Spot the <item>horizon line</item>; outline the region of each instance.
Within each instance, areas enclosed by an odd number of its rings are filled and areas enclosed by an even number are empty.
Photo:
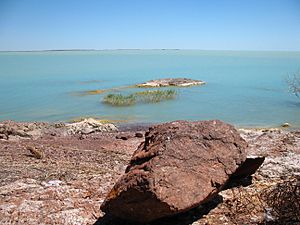
[[[200,49],[194,48],[196,49],[186,48],[126,48],[98,49],[78,49],[74,48],[76,49],[51,49],[31,50],[0,50],[0,52],[54,52],[73,51],[124,51],[128,50],[127,51],[133,50],[131,51],[137,51],[142,50],[140,51],[147,50],[159,50],[164,51],[171,50],[175,51],[188,50],[207,51],[224,51],[243,52],[300,52],[300,50],[241,50],[221,49],[220,50],[214,49]]]

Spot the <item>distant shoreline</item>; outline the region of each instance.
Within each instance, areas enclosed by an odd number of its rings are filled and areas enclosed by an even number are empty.
[[[84,51],[88,52],[95,51],[199,51],[218,52],[285,52],[300,53],[300,50],[217,50],[197,49],[181,49],[177,48],[171,49],[166,48],[158,49],[129,49],[125,49],[120,48],[122,49],[54,49],[34,50],[0,50],[0,53],[15,52],[63,52],[75,52]]]
[[[5,51],[1,50],[0,52],[62,52],[67,51],[65,52],[82,51],[135,51],[152,50],[176,50],[174,51],[181,50],[199,50],[197,49],[52,49],[46,49],[44,50],[9,50]],[[210,50],[213,51],[217,51],[215,50]],[[202,50],[205,51],[207,50]],[[208,51],[210,51],[209,49]]]

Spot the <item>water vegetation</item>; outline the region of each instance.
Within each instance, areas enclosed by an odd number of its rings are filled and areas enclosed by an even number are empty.
[[[106,89],[93,89],[95,90],[79,91],[75,92],[71,92],[72,95],[81,97],[84,96],[95,95],[104,94],[102,93],[109,91]]]
[[[103,102],[107,104],[118,106],[125,106],[134,105],[136,102],[136,96],[135,98],[134,94],[127,95],[117,94],[108,94],[108,95],[104,97]]]
[[[104,97],[103,102],[114,106],[128,106],[133,105],[139,103],[155,103],[159,102],[176,98],[177,92],[178,91],[170,89],[168,90],[155,90],[136,92],[128,95],[116,94],[108,94],[108,95]]]
[[[177,93],[177,91],[175,90],[170,89],[166,90],[154,90],[148,91],[136,92],[135,95],[136,96],[142,100],[142,102],[151,103],[160,102],[166,100],[173,99],[176,97]]]
[[[72,93],[78,96],[82,96],[97,95],[102,94],[106,92],[115,91],[123,90],[125,89],[136,88],[136,86],[123,86],[119,87],[104,89],[96,89],[83,91]]]
[[[98,89],[96,90],[92,90],[84,92],[87,94],[85,95],[92,95],[101,94],[105,92],[107,90]]]
[[[143,88],[156,88],[176,86],[177,87],[188,87],[198,85],[202,85],[206,83],[200,80],[196,80],[185,78],[165,78],[163,79],[151,80],[144,83],[133,85],[116,87],[112,88],[104,89],[98,89],[82,91],[75,93],[76,95],[80,96],[97,95],[102,94],[106,92],[118,91],[126,89]],[[118,105],[119,101],[123,103],[120,105],[130,105],[135,104],[137,95],[144,95],[143,102],[158,102],[165,99],[169,99],[175,97],[171,90],[165,91],[154,90],[154,91],[137,92],[131,95],[126,96],[117,94],[113,95],[109,94],[109,98],[107,95],[105,98],[110,99],[117,104],[111,104],[114,105]],[[99,82],[97,81],[90,81],[93,82]],[[140,100],[142,99],[137,99]]]

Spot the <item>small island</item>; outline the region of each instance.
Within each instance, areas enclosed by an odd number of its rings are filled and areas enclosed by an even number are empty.
[[[140,87],[165,87],[170,86],[185,87],[205,84],[205,82],[200,80],[196,80],[187,78],[163,78],[165,79],[161,79],[151,80],[144,83],[138,84],[135,86]]]

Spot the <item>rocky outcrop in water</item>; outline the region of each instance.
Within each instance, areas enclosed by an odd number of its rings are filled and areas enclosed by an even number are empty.
[[[212,121],[201,121],[197,122],[177,121],[156,126],[150,128],[145,137],[145,142],[141,144],[134,154],[127,168],[124,176],[122,176],[109,193],[101,207],[102,211],[124,219],[141,222],[147,222],[186,211],[208,201],[218,193],[236,170],[246,160],[245,149],[248,145],[240,136],[233,126],[229,125],[217,120]]]
[[[162,87],[173,86],[184,87],[197,85],[201,85],[205,84],[205,82],[200,80],[196,80],[185,78],[167,78],[163,79],[151,80],[144,83],[138,84],[136,85],[139,87]]]

